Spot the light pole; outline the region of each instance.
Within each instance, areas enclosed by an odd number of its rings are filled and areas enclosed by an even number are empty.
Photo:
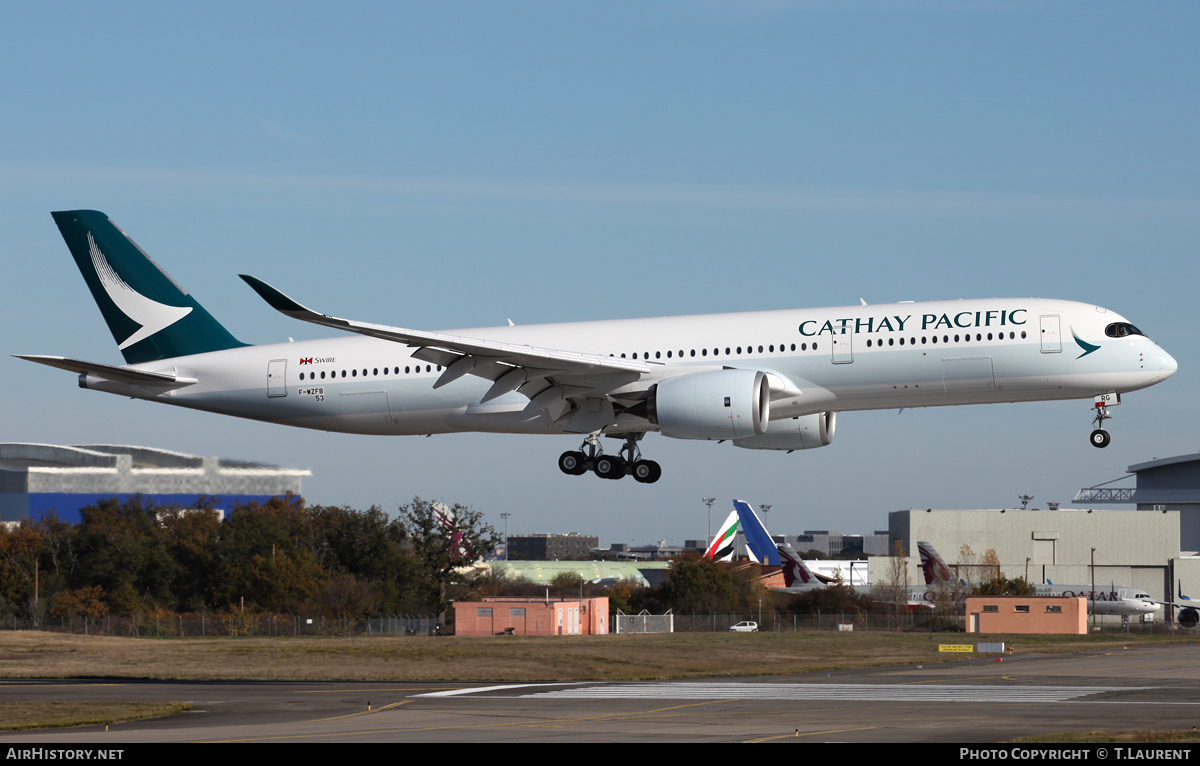
[[[708,526],[705,540],[706,542],[706,547],[709,544],[711,536],[711,508],[717,499],[714,497],[708,497],[706,498],[702,498],[702,502],[708,506]]]
[[[508,550],[507,527],[508,519],[511,515],[511,513],[505,512],[500,514],[500,515],[504,521],[504,549],[505,547],[504,559],[507,563],[508,559]]]

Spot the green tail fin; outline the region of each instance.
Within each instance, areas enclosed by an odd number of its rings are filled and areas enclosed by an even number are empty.
[[[98,211],[78,210],[51,213],[128,364],[133,364],[238,347],[247,345],[237,340],[104,214]]]

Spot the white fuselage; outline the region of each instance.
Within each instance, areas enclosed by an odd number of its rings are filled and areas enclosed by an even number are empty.
[[[798,396],[771,402],[771,421],[822,412],[1083,398],[1111,392],[1123,393],[1152,385],[1175,372],[1175,360],[1143,334],[1109,338],[1104,329],[1125,319],[1100,307],[1067,301],[1035,299],[991,299],[755,312],[455,330],[455,335],[643,361],[670,376],[696,367],[761,369],[795,383]],[[435,390],[441,368],[413,357],[414,347],[359,335],[329,339],[243,347],[140,364],[132,367],[195,380],[191,385],[164,387],[109,379],[90,372],[80,376],[84,387],[207,411],[313,429],[366,434],[423,434],[473,431],[561,434],[563,429],[543,411],[525,412],[529,399],[516,391],[480,405],[491,381],[467,374]],[[654,431],[652,422],[623,412],[609,432]]]

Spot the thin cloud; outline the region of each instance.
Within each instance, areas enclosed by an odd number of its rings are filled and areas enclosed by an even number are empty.
[[[31,183],[56,181],[124,183],[145,187],[207,188],[233,190],[310,191],[326,195],[338,193],[477,199],[505,202],[578,203],[615,206],[652,206],[705,209],[772,210],[805,212],[918,213],[933,215],[974,215],[1200,221],[1200,199],[1000,193],[911,189],[703,183],[651,183],[409,177],[212,170],[179,170],[118,167],[23,164],[1,164],[5,177]]]

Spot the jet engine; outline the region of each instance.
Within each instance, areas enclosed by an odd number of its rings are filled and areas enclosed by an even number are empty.
[[[657,424],[662,434],[671,438],[720,440],[751,437],[765,433],[769,423],[770,394],[768,376],[763,371],[743,369],[723,369],[668,378],[658,383],[650,406],[651,421]]]
[[[1200,613],[1194,608],[1188,607],[1179,611],[1176,617],[1179,624],[1185,628],[1193,628],[1200,623]]]
[[[836,424],[836,412],[821,412],[797,417],[771,421],[765,434],[733,440],[735,446],[752,449],[789,450],[809,449],[828,445],[833,440]]]

